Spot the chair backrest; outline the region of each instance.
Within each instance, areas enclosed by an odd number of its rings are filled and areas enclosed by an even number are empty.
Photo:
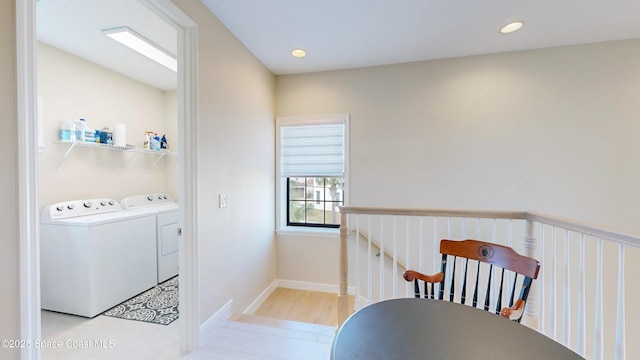
[[[418,280],[424,280],[424,298],[435,298],[434,283],[440,283],[437,298],[441,300],[448,296],[448,301],[453,301],[457,298],[456,292],[459,288],[460,292],[458,299],[460,303],[478,307],[478,299],[483,302],[480,307],[487,311],[491,311],[497,314],[501,313],[505,277],[505,273],[513,272],[512,283],[507,285],[510,291],[508,306],[513,307],[516,289],[521,280],[520,294],[518,298],[526,302],[533,279],[537,278],[540,266],[537,260],[519,254],[509,247],[501,245],[474,240],[455,241],[445,239],[440,242],[440,253],[442,254],[441,273],[434,275],[425,275],[412,271],[407,271],[404,278],[414,282],[416,297],[421,297]],[[488,273],[484,294],[480,294],[479,287],[482,279],[481,272],[481,264],[488,264]],[[499,279],[499,288],[494,296],[496,300],[495,309],[490,309],[492,285],[495,278]],[[457,258],[463,259],[464,269],[460,270],[456,269]],[[455,271],[463,271],[460,287],[455,282],[461,278]],[[468,295],[470,286],[472,286],[473,293],[469,301]],[[467,284],[470,277],[473,284]]]

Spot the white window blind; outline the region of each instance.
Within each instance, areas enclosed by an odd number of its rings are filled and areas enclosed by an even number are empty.
[[[290,126],[282,126],[280,143],[281,149],[281,177],[303,177],[307,176],[324,177],[342,177],[344,173],[345,143],[345,125],[341,124],[304,125]]]

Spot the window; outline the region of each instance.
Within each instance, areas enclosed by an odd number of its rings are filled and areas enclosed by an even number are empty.
[[[278,228],[283,229],[289,227],[338,228],[340,223],[339,207],[344,205],[348,194],[346,190],[347,186],[348,114],[343,114],[318,116],[277,118],[277,150],[276,165],[278,174],[277,205]]]
[[[343,191],[343,177],[297,177],[295,178],[287,178],[287,187],[288,191],[287,198],[287,226],[315,226],[338,227],[340,222],[338,207],[344,205],[340,200],[340,195]],[[315,199],[304,195],[312,193],[307,189],[312,189],[315,193]]]

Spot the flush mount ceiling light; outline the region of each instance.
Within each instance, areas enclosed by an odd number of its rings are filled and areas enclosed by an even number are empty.
[[[102,30],[105,35],[147,57],[172,70],[177,73],[177,60],[165,50],[127,27],[119,27]]]
[[[291,55],[298,58],[301,58],[306,56],[306,51],[302,49],[295,49],[291,51]]]
[[[500,30],[501,33],[506,34],[514,32],[521,28],[523,26],[523,22],[519,21],[516,21],[503,26]]]

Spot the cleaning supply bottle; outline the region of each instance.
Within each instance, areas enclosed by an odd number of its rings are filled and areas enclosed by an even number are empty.
[[[166,135],[163,135],[160,141],[160,145],[161,149],[167,149],[167,142]]]
[[[95,142],[95,131],[94,129],[85,119],[81,118],[80,120],[85,123],[84,124],[85,140],[85,141],[90,142]]]
[[[60,129],[60,139],[66,141],[72,140],[71,139],[71,137],[72,121],[68,120],[66,120],[62,122]],[[74,137],[75,139],[75,135],[74,133]]]
[[[76,140],[79,141],[86,141],[86,134],[85,130],[86,128],[84,119],[80,119],[76,121],[75,122],[75,128]]]
[[[105,144],[112,145],[113,145],[113,134],[109,128],[108,127],[104,127],[100,132],[100,142]]]
[[[158,151],[161,150],[161,146],[160,139],[157,133],[154,133],[153,142],[154,146],[154,150]]]
[[[145,132],[145,138],[143,146],[144,149],[150,149],[150,132],[146,131],[148,132]]]
[[[75,141],[77,140],[76,133],[76,125],[74,121],[68,120],[69,122],[69,127],[70,135],[69,140],[71,141]]]

